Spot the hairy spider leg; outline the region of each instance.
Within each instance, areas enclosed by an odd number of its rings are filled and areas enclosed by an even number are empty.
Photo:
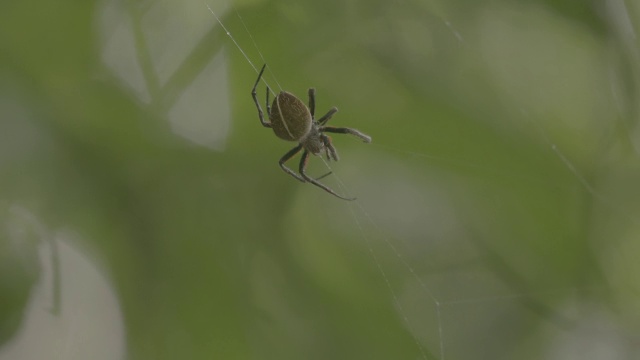
[[[332,107],[328,112],[317,121],[318,125],[322,126],[326,124],[338,110],[337,107]]]
[[[339,157],[330,137],[326,135],[322,134],[321,137],[323,144],[324,142],[327,160],[331,160],[332,159],[335,161],[339,161]]]
[[[298,153],[302,148],[302,144],[299,145],[292,149],[283,156],[279,161],[279,165],[284,171],[292,176],[298,180],[302,182],[307,182],[303,178],[285,165],[285,163]],[[329,172],[325,174],[315,179],[315,180],[319,180],[333,173]]]
[[[327,173],[317,178],[316,179],[316,180],[320,180],[332,174],[331,170],[330,172]]]
[[[370,136],[364,134],[357,130],[350,128],[340,128],[324,126],[320,128],[321,133],[322,132],[338,133],[343,134],[350,134],[360,138],[361,139],[366,143],[370,143],[372,139],[371,138]]]
[[[304,150],[300,161],[299,170],[301,176],[307,181],[323,189],[329,193],[341,199],[351,201],[356,200],[356,198],[347,198],[337,194],[332,190],[330,188],[314,179],[307,176],[305,170],[309,156],[308,150]]]
[[[266,102],[267,116],[271,117],[270,116],[271,112],[271,105],[269,100],[270,90],[269,86],[267,84],[266,89]]]
[[[310,88],[308,89],[309,103],[309,108],[311,115],[313,121],[315,119],[314,114],[315,116],[315,90],[314,88]]]
[[[279,164],[282,169],[283,170],[298,180],[305,183],[305,179],[286,166],[285,163],[299,152],[302,148],[302,144],[300,144],[295,147],[289,151],[279,160]]]
[[[311,115],[313,121],[315,121],[315,88],[309,88],[308,90],[309,102],[309,107]],[[330,170],[329,172],[315,179],[318,180],[322,179],[333,173]],[[330,161],[328,150],[327,148],[327,159],[329,159]]]
[[[256,88],[266,67],[266,63],[262,68],[260,72],[252,90],[252,97],[256,106],[258,111],[259,117],[261,123],[264,127],[271,128],[272,126],[270,123],[265,121],[263,111],[261,107],[257,98]],[[267,88],[267,95],[269,90]]]

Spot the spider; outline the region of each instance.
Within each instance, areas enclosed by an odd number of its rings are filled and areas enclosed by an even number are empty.
[[[298,145],[283,155],[279,161],[279,165],[284,171],[303,183],[308,182],[339,198],[346,200],[355,200],[355,198],[349,198],[339,195],[330,188],[317,181],[332,173],[330,172],[316,179],[309,177],[305,171],[310,153],[319,157],[324,150],[327,160],[339,161],[337,152],[332,143],[331,138],[324,133],[330,133],[351,134],[361,139],[366,143],[371,143],[371,137],[355,129],[324,126],[339,109],[333,107],[317,121],[314,116],[315,110],[315,88],[308,89],[309,103],[308,108],[297,96],[282,90],[275,98],[270,107],[269,102],[270,88],[266,87],[266,106],[269,122],[265,121],[263,111],[257,99],[256,88],[266,67],[266,63],[262,68],[252,90],[252,96],[258,111],[259,118],[262,125],[267,128],[272,128],[276,136],[286,141],[297,141]],[[299,164],[299,175],[284,164],[300,151],[304,150]]]

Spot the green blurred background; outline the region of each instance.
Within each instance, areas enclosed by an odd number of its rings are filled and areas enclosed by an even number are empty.
[[[639,47],[640,3],[628,0],[370,1],[116,1],[4,1],[0,7],[0,359],[640,359],[640,206]],[[264,79],[278,92],[279,86],[304,98],[310,85],[317,89],[317,113],[340,107],[331,124],[356,128],[374,137],[371,145],[337,133],[333,138],[342,161],[329,164],[334,174],[323,181],[338,192],[359,197],[356,202],[344,202],[312,186],[299,183],[279,169],[277,161],[291,146],[260,125],[250,91],[257,75],[254,67],[270,64]],[[327,171],[327,165],[313,157],[308,171],[317,176]],[[228,38],[207,4],[232,34]]]

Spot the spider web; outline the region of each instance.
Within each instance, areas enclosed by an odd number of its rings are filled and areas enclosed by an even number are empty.
[[[621,0],[602,1],[603,20],[590,18],[588,8],[566,9],[537,4],[437,2],[351,2],[343,5],[251,1],[236,4],[197,0],[181,3],[142,3],[130,8],[109,0],[102,5],[102,60],[123,89],[151,113],[164,114],[173,134],[218,156],[215,171],[204,187],[181,173],[161,176],[183,186],[179,195],[168,193],[151,205],[178,204],[184,212],[200,203],[214,203],[204,222],[193,212],[184,227],[209,229],[212,246],[197,244],[195,232],[173,242],[192,250],[188,262],[154,243],[143,243],[140,262],[150,267],[144,297],[129,315],[128,324],[148,323],[131,330],[134,352],[155,354],[148,344],[168,358],[195,358],[219,351],[239,334],[250,339],[244,353],[236,343],[228,346],[241,358],[562,359],[637,358],[637,259],[639,159],[637,86],[639,82],[637,31],[639,9]],[[340,163],[312,157],[309,174],[333,173],[321,181],[343,195],[359,198],[345,203],[308,184],[300,184],[279,170],[276,161],[288,147],[260,127],[248,92],[262,63],[269,64],[258,93],[263,100],[265,86],[304,95],[310,85],[318,87],[317,113],[336,105],[342,109],[331,122],[361,130],[374,138],[371,145],[346,136],[333,136],[341,159]],[[278,222],[265,224],[256,216],[241,219],[242,225],[263,233],[255,243],[242,238],[243,228],[226,235],[212,218],[225,218],[221,195],[236,189],[231,182],[246,190],[231,197],[250,214],[258,213]],[[53,301],[40,301],[65,310],[70,301],[53,274]],[[247,303],[209,303],[236,291]],[[214,287],[217,272],[236,275],[228,286]],[[251,329],[229,326],[225,314],[237,314]],[[162,329],[168,345],[157,344],[155,328]],[[231,134],[244,136],[241,146],[229,140]],[[121,277],[135,278],[142,265]],[[166,319],[150,322],[151,314],[162,314]],[[212,167],[210,156],[200,166]],[[230,252],[219,243],[233,243]],[[205,192],[194,197],[189,188]],[[218,160],[233,157],[233,165]],[[187,170],[175,162],[169,168]],[[211,292],[192,292],[210,286]]]
[[[564,168],[561,185],[553,186],[542,176],[533,179],[529,169],[505,171],[481,160],[463,160],[413,150],[411,141],[405,146],[389,145],[383,137],[374,137],[373,149],[358,149],[355,158],[387,158],[371,168],[360,164],[355,172],[342,163],[337,171],[323,158],[323,165],[334,173],[332,181],[344,194],[360,196],[357,202],[342,205],[349,211],[329,211],[322,223],[341,223],[346,218],[357,228],[364,247],[389,293],[390,305],[412,336],[420,358],[478,358],[478,352],[485,352],[483,358],[498,358],[515,350],[511,343],[537,343],[546,358],[566,358],[568,352],[580,353],[580,358],[600,358],[605,354],[628,355],[632,345],[610,340],[616,332],[615,317],[593,302],[592,294],[602,291],[601,282],[540,281],[506,256],[517,248],[517,238],[501,235],[516,242],[507,246],[491,239],[484,223],[493,221],[480,214],[462,214],[475,206],[469,201],[453,200],[435,190],[440,186],[451,190],[447,183],[458,182],[462,189],[466,180],[459,177],[478,178],[507,186],[520,181],[519,185],[553,192],[582,192],[604,216],[618,216],[626,226],[635,226],[638,222],[636,217],[629,215],[626,203],[598,188],[594,183],[580,168],[589,167],[588,163],[579,165],[563,150],[539,119],[543,116],[538,109],[520,107],[516,125],[509,124],[514,134],[536,142],[547,163]],[[450,41],[481,64],[486,63],[480,47],[467,44],[463,36],[442,16],[434,16],[434,24],[444,25],[453,36]],[[611,143],[602,146],[606,152],[629,140],[636,142],[630,128],[626,128],[620,136],[606,139]],[[532,8],[536,15],[525,21],[547,21],[554,31],[558,20],[541,8]],[[416,179],[416,174],[396,162],[432,170],[436,175]],[[236,9],[235,11],[261,60],[266,62],[251,32]],[[514,24],[499,18],[522,9],[496,9],[496,19],[506,27]],[[617,17],[629,18],[623,2],[616,2]],[[249,63],[251,59],[226,28],[227,34]],[[596,341],[598,345],[580,350],[578,343]],[[595,335],[586,330],[601,326],[606,330]],[[637,146],[633,145],[631,162],[637,164]],[[478,196],[472,191],[466,194],[458,189],[456,196]],[[615,94],[609,94],[611,102],[621,101]],[[537,239],[533,236],[524,242],[530,246]],[[612,92],[620,85],[609,80]],[[377,181],[378,189],[364,189]],[[219,17],[210,9],[220,26],[224,26]],[[348,184],[359,184],[355,191]],[[584,130],[575,127],[573,134]],[[389,174],[380,174],[381,167]],[[531,36],[526,32],[517,35]],[[624,111],[619,107],[614,113]]]

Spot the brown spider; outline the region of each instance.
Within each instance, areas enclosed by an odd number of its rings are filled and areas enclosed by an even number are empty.
[[[286,153],[279,161],[280,168],[301,182],[310,182],[337,197],[346,200],[355,200],[355,198],[347,198],[339,195],[318,180],[330,174],[330,172],[316,179],[307,176],[305,170],[310,153],[318,156],[324,151],[328,160],[339,160],[337,152],[333,145],[330,137],[324,134],[326,132],[333,133],[350,134],[360,138],[367,143],[371,142],[371,138],[355,129],[324,126],[338,110],[336,107],[331,108],[326,114],[316,121],[314,116],[315,108],[315,88],[308,89],[309,107],[294,95],[282,90],[275,98],[271,106],[269,104],[269,96],[270,90],[268,85],[266,91],[266,107],[270,123],[265,121],[263,112],[257,98],[256,89],[267,64],[264,64],[252,89],[252,96],[258,111],[260,122],[264,127],[271,128],[279,138],[289,141],[298,141],[298,145]],[[304,149],[299,165],[299,175],[284,164],[299,152],[303,147]]]

